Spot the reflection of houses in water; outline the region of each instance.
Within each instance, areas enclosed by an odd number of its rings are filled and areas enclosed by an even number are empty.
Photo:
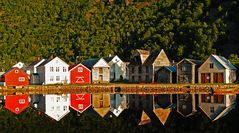
[[[110,110],[110,94],[92,94],[92,108],[102,117],[104,117]]]
[[[19,114],[29,106],[29,103],[30,99],[28,95],[7,95],[9,96],[5,96],[4,99],[5,104],[4,107],[12,112],[16,114]]]
[[[177,112],[181,114],[182,116],[187,117],[193,115],[196,111],[196,101],[195,94],[178,94],[177,97]]]
[[[35,108],[35,109],[40,111],[44,113],[50,117],[56,120],[57,121],[61,120],[61,119],[71,111],[69,111],[70,101],[70,96],[69,94],[55,95],[53,94],[49,95],[45,95],[40,94],[36,95],[32,95],[31,98],[31,107]]]
[[[123,110],[128,108],[129,104],[129,95],[123,94],[111,94],[110,97],[111,108],[110,110],[114,115],[118,117],[123,111]]]
[[[89,93],[85,93],[87,94],[70,94],[70,101],[71,99],[70,103],[70,107],[78,112],[82,113],[91,106],[91,94]]]
[[[213,96],[205,94],[201,94],[200,96],[199,94],[199,106],[204,113],[212,120],[214,121],[224,116],[230,111],[235,108],[236,102],[236,96],[234,95],[213,95]]]
[[[129,101],[131,102],[130,107],[131,109],[131,105],[134,110],[134,108],[136,109],[143,110],[142,113],[141,120],[139,124],[140,125],[146,124],[150,122],[151,121],[150,119],[158,120],[164,125],[166,122],[169,116],[171,111],[172,99],[172,95],[168,94],[161,94],[159,95],[135,95],[134,98],[133,102]]]

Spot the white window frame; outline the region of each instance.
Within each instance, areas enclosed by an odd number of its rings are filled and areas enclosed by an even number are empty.
[[[19,70],[15,70],[15,73],[19,73]]]
[[[214,63],[211,62],[209,65],[209,68],[212,69],[214,68]]]
[[[67,71],[65,66],[64,68],[63,66],[63,72],[66,72]]]
[[[60,81],[60,76],[56,76],[56,81]]]
[[[25,99],[19,99],[19,104],[25,104]]]
[[[56,67],[56,72],[59,72],[60,70],[60,68],[58,67]]]
[[[78,72],[83,72],[83,67],[78,67]]]
[[[67,106],[63,106],[63,111],[67,111]]]
[[[19,82],[24,82],[25,81],[25,77],[19,77]]]
[[[83,109],[83,104],[78,104],[78,109]]]
[[[50,76],[50,81],[54,81],[54,76]]]
[[[60,97],[56,97],[56,102],[60,102]]]
[[[50,67],[50,72],[54,72],[54,67]]]

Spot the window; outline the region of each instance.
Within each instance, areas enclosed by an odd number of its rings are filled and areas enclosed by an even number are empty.
[[[135,70],[133,66],[132,68],[132,72],[133,74]]]
[[[142,73],[142,67],[139,66],[138,69],[138,73]]]
[[[138,81],[141,82],[141,76],[138,76]]]
[[[59,67],[56,67],[56,72],[59,72]]]
[[[99,68],[99,73],[102,74],[103,72],[103,68]]]
[[[54,76],[50,76],[50,81],[54,81]]]
[[[146,73],[149,73],[149,68],[150,67],[146,66]]]
[[[214,107],[210,107],[210,112],[213,113],[214,113]]]
[[[18,73],[19,71],[20,70],[15,70],[15,73]]]
[[[53,72],[54,70],[54,68],[52,67],[50,67],[50,72]]]
[[[67,106],[63,106],[63,111],[66,111],[67,110]]]
[[[17,111],[21,110],[17,107],[16,109],[15,107],[15,111],[19,112]]]
[[[60,76],[56,76],[56,81],[60,81]]]
[[[19,99],[19,104],[25,104],[25,99]]]
[[[146,77],[145,77],[147,82],[149,82],[149,76],[147,74]]]
[[[57,108],[57,111],[60,111],[60,106],[57,106],[56,110]]]
[[[182,71],[186,71],[186,67],[184,66],[182,66]]]
[[[66,72],[66,67],[63,67],[63,72]]]
[[[25,77],[19,77],[19,82],[24,82],[25,81]]]
[[[57,97],[56,100],[56,102],[60,102],[60,97]]]
[[[78,70],[78,72],[83,72],[83,68],[81,67],[79,67]]]
[[[83,109],[83,104],[78,104],[78,109]]]
[[[213,69],[214,67],[214,63],[210,63],[210,68]]]
[[[54,106],[52,106],[51,109],[51,111],[54,111]]]
[[[132,76],[132,82],[135,82],[135,78],[136,77]]]

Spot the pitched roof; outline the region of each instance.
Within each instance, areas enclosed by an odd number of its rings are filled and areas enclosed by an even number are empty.
[[[176,66],[165,66],[165,68],[171,72],[176,72]]]
[[[156,109],[153,110],[153,111],[157,117],[161,122],[163,125],[165,124],[170,114],[171,110],[170,108],[166,109],[158,108]]]
[[[136,51],[140,54],[144,54],[149,55],[151,53],[149,51],[140,49],[136,49]]]
[[[99,58],[91,58],[93,59],[88,59],[83,61],[82,64],[88,68],[90,69],[101,59]]]
[[[231,64],[229,60],[228,61],[225,57],[221,56],[215,55],[212,54],[211,56],[215,58],[224,68],[229,69],[236,70],[236,67]]]
[[[110,57],[103,57],[104,60],[108,63],[116,56],[112,56]]]
[[[183,59],[176,64],[179,64],[185,60],[192,64],[197,65],[202,65],[203,62],[200,60],[198,60],[185,58]]]
[[[34,61],[30,64],[26,67],[31,67],[36,65],[37,64],[43,60],[39,60],[38,61]]]
[[[229,113],[230,111],[236,107],[236,102],[235,102],[229,106],[222,111],[213,121],[215,121],[223,117]]]
[[[161,52],[162,51],[164,50],[158,51],[160,50],[153,50],[148,57],[144,63],[145,65],[149,65],[153,64],[155,60]]]
[[[50,61],[54,59],[55,58],[51,58],[49,59],[48,59],[42,62],[38,67],[43,66],[50,62]]]
[[[137,125],[144,125],[150,123],[151,121],[150,117],[143,111],[142,110],[141,120],[139,124]]]

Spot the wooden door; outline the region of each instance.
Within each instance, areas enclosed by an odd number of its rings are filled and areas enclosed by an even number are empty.
[[[201,73],[201,83],[210,83],[210,82],[211,76],[210,78],[210,73]]]
[[[103,74],[103,68],[99,68],[99,74]]]
[[[103,75],[99,75],[99,81],[103,81]]]
[[[213,83],[223,83],[223,73],[214,73],[213,76]]]

